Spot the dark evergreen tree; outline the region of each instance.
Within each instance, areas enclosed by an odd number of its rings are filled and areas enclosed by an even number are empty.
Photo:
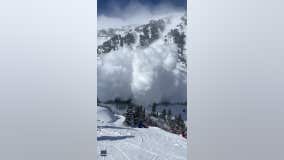
[[[116,104],[121,103],[121,99],[118,97],[116,97],[114,101]]]
[[[129,45],[135,43],[135,38],[133,34],[131,33],[127,33],[125,37],[124,38],[126,44]]]
[[[126,117],[125,122],[127,125],[132,126],[134,125],[134,117],[133,106],[129,105],[131,106],[128,106],[126,113]]]
[[[155,24],[151,25],[150,32],[151,30],[151,39],[150,37],[151,41],[153,41],[159,38],[160,36],[159,30],[157,24],[153,23]]]
[[[97,104],[100,104],[101,102],[99,98],[97,96]]]
[[[145,38],[148,39],[150,38],[149,34],[150,34],[149,28],[149,24],[148,24],[144,26],[143,29],[143,33]]]
[[[156,110],[157,104],[154,102],[152,106],[152,110],[151,114],[154,116],[157,116]]]
[[[149,45],[150,43],[150,37],[149,24],[145,25],[144,25],[142,30],[143,34],[144,35],[140,35],[140,45],[143,47],[145,47]]]
[[[186,128],[186,126],[182,118],[181,114],[177,115],[179,116],[175,116],[175,130],[177,134],[179,134],[183,133]]]
[[[170,110],[169,108],[167,115],[167,119],[170,120],[171,120],[172,116],[171,108]]]
[[[185,132],[187,127],[186,128],[186,124],[183,120],[181,124],[180,128],[181,126],[181,131],[184,132]]]
[[[142,35],[140,35],[140,45],[143,47],[148,46],[148,41],[146,36]]]
[[[178,53],[182,55],[185,48],[185,37],[186,37],[184,32],[182,32],[180,33],[178,29],[174,29],[172,30],[171,31],[171,35],[172,35],[174,39],[174,43],[177,45],[178,49]]]
[[[132,104],[132,100],[133,99],[129,98],[126,100],[126,104],[131,105]]]
[[[119,43],[120,47],[123,47],[124,43],[123,42],[123,38],[120,34],[119,36]]]
[[[160,117],[165,120],[166,120],[166,109],[163,109],[161,114]]]
[[[178,47],[180,48],[180,52],[182,55],[185,48],[185,37],[186,37],[184,32],[182,32],[179,37],[178,42]]]
[[[175,117],[176,124],[179,126],[181,126],[181,125],[183,121],[180,113],[179,115]]]
[[[142,108],[141,118],[143,122],[146,120],[146,115],[145,108],[141,106]]]
[[[151,32],[150,42],[152,42],[158,39],[159,37],[160,39],[160,32],[164,30],[165,26],[165,22],[162,20],[154,20],[150,21],[149,28],[150,26],[150,34]]]
[[[134,125],[138,125],[140,118],[141,113],[140,108],[138,105],[136,108],[135,106],[134,119]]]

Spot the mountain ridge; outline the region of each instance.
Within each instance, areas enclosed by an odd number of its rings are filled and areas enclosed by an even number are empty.
[[[102,29],[98,31],[98,39],[102,42],[98,45],[97,52],[98,57],[99,57],[112,51],[115,51],[123,47],[128,47],[133,49],[138,48],[142,49],[147,47],[151,45],[160,39],[164,42],[164,45],[175,44],[177,48],[176,53],[177,51],[178,58],[182,63],[187,64],[186,59],[185,49],[186,43],[186,34],[185,34],[187,23],[186,19],[186,15],[182,15],[184,16],[179,17],[179,22],[174,22],[178,19],[175,17],[170,17],[170,16],[154,20],[150,20],[148,23],[140,25],[128,25],[118,28],[114,28]]]

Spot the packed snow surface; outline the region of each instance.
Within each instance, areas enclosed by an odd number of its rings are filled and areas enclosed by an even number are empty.
[[[98,114],[98,122],[97,139],[98,145],[97,150],[98,160],[187,160],[187,143],[186,139],[182,137],[175,134],[170,133],[163,130],[155,127],[143,128],[133,128],[127,127],[123,125],[124,117],[119,115],[114,115],[111,111],[106,108],[98,106],[97,108]],[[101,150],[107,150],[107,156],[104,157],[100,155]]]

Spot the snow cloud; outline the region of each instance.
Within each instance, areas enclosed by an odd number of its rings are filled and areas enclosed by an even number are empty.
[[[179,69],[179,62],[178,64],[175,50],[175,46],[154,45],[146,49],[131,50],[126,48],[108,54],[103,57],[103,59],[98,60],[98,95],[101,100],[110,100],[118,97],[124,99],[133,98],[136,103],[145,104],[150,104],[154,102],[168,101],[171,102],[182,102],[186,101],[186,73]]]

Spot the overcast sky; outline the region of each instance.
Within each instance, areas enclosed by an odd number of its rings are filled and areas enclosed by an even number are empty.
[[[148,8],[152,10],[155,10],[156,7],[162,5],[166,5],[171,6],[178,9],[182,10],[186,10],[187,6],[187,0],[98,0],[98,15],[102,15],[116,17],[120,17],[121,13],[125,11],[125,8],[132,3],[138,3],[143,5],[143,6]],[[133,13],[135,12],[134,10]]]
[[[149,20],[155,19],[163,17],[177,13],[186,13],[186,0],[171,1],[169,0],[144,0],[146,1],[138,0],[123,0],[119,1],[109,0],[102,0],[98,2],[98,29],[107,28],[116,28],[127,25],[139,25],[144,24],[149,22]]]

